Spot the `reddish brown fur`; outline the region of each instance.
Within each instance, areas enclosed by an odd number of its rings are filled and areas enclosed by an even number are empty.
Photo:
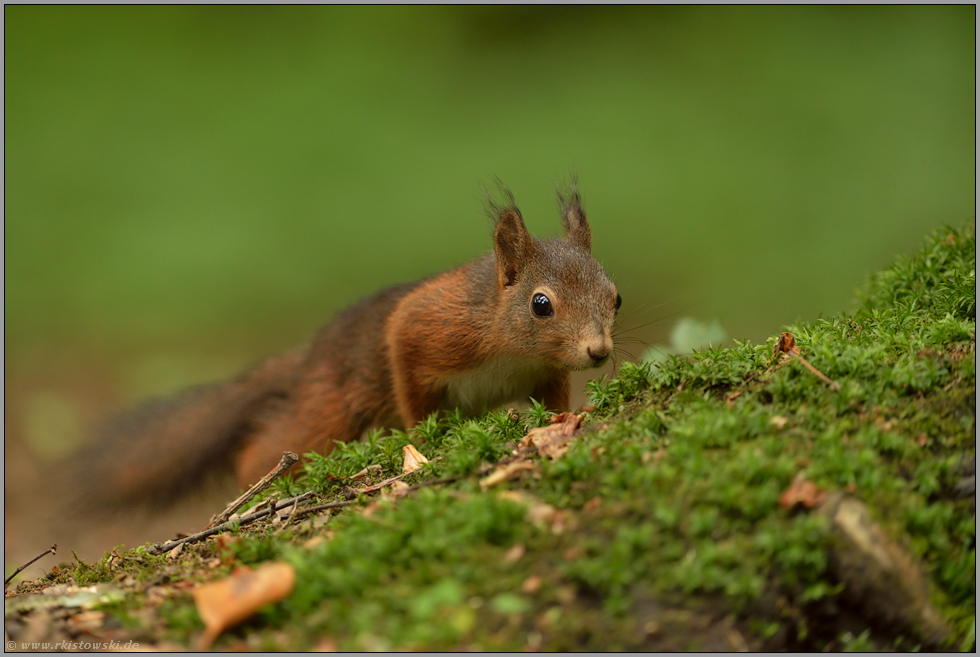
[[[187,394],[171,405],[171,417],[159,416],[132,438],[144,447],[123,446],[123,463],[117,462],[109,482],[113,495],[143,498],[133,490],[160,491],[188,453],[237,451],[235,462],[239,486],[245,488],[277,464],[283,450],[329,452],[336,442],[357,439],[368,427],[410,427],[433,412],[461,402],[469,412],[529,395],[553,410],[567,410],[569,370],[601,365],[612,349],[611,331],[617,307],[617,290],[590,254],[591,232],[575,190],[560,196],[566,238],[542,241],[530,236],[516,207],[495,208],[494,252],[450,271],[414,283],[386,289],[340,313],[304,351],[287,359],[271,360],[232,383],[206,388],[206,394]],[[552,304],[554,316],[538,317],[531,312],[531,298],[545,292]],[[154,468],[147,465],[147,449],[169,456]],[[179,482],[181,492],[203,474],[203,466]]]

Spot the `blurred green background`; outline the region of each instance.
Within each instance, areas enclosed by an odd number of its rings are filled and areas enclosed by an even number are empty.
[[[763,340],[789,322],[841,311],[867,274],[917,246],[927,231],[944,222],[959,224],[975,217],[975,7],[204,7],[6,7],[5,18],[5,426],[8,438],[27,437],[26,455],[59,455],[76,443],[82,420],[135,398],[226,375],[305,340],[338,309],[380,288],[456,266],[492,246],[479,186],[498,176],[512,188],[531,231],[543,236],[559,230],[552,182],[576,170],[594,233],[594,252],[623,292],[622,326],[646,342],[664,341],[679,316],[719,321],[731,337]]]

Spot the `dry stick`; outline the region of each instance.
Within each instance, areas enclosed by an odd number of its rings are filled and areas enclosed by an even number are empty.
[[[789,359],[796,358],[813,373],[830,386],[833,391],[840,391],[840,386],[809,363],[802,355],[800,351],[795,344],[795,338],[791,332],[782,332],[778,338],[774,350],[774,357],[782,353],[784,357]]]
[[[817,376],[831,387],[832,390],[836,391],[840,391],[840,385],[836,382],[832,380],[817,369],[812,365],[798,352],[796,352],[795,357],[797,359],[806,367]]]
[[[325,510],[350,506],[358,503],[357,499],[330,503],[297,509],[293,512],[291,517],[295,517]],[[409,487],[406,492],[410,492],[416,490],[429,486],[438,485],[454,482],[465,477],[465,475],[458,475],[445,478],[432,480]],[[391,481],[399,479],[401,477],[394,477]]]
[[[206,529],[194,534],[181,538],[151,545],[147,551],[151,554],[158,554],[165,551],[169,551],[181,544],[198,542],[213,535],[233,529],[237,526],[242,526],[269,515],[298,501],[306,499],[315,495],[311,490],[303,494],[273,504],[266,508]]]
[[[153,544],[148,550],[152,555],[172,550],[180,544],[197,542],[216,534],[247,524],[273,513],[278,510],[314,495],[311,490],[302,495],[281,501],[265,509],[222,524],[211,527],[192,535],[176,540]],[[290,520],[311,513],[358,504],[356,499],[294,509],[290,514]],[[451,483],[464,478],[464,474],[445,478],[427,481],[410,487],[407,491],[412,491],[430,486]],[[396,477],[391,480],[396,480],[401,477]]]
[[[43,557],[49,554],[56,554],[57,545],[53,544],[50,548],[40,554],[19,568],[7,578],[5,579],[4,586],[5,590],[14,577],[31,565]]]
[[[389,478],[377,483],[358,490],[356,494],[362,494],[377,491],[394,482],[416,472],[416,470],[403,473],[397,476]]]
[[[285,451],[278,465],[258,482],[238,498],[229,504],[226,509],[213,519],[205,529],[208,529],[222,523],[226,522],[234,512],[258,494],[270,486],[272,482],[296,462],[299,458],[296,453],[289,451]]]

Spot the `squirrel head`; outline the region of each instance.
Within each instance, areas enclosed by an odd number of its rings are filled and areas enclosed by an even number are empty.
[[[502,350],[543,361],[561,369],[582,370],[601,366],[613,351],[612,329],[621,301],[617,289],[591,253],[591,230],[574,183],[569,188],[557,191],[565,236],[542,241],[530,235],[510,193],[504,190],[508,203],[504,205],[491,204],[491,210],[495,216],[494,245],[497,286],[497,326],[508,338]]]

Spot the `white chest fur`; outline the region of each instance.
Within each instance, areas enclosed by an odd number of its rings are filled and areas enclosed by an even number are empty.
[[[447,382],[446,406],[450,408],[460,407],[468,415],[475,415],[494,408],[506,402],[519,401],[527,401],[533,390],[547,376],[548,368],[544,364],[519,358],[502,358],[487,362],[481,368],[453,376]]]

